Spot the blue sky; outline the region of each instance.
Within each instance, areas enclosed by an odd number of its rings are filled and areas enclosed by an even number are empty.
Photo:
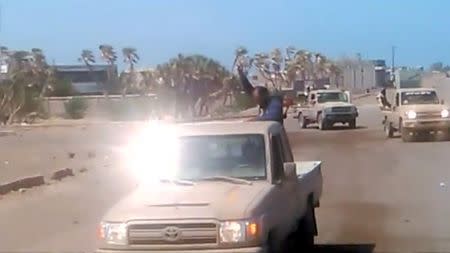
[[[234,49],[240,45],[244,45],[253,53],[277,47],[294,46],[324,53],[331,57],[350,56],[361,53],[364,58],[382,58],[390,61],[391,45],[397,46],[397,63],[404,65],[427,65],[438,60],[450,64],[450,16],[447,12],[450,8],[450,0],[300,0],[165,0],[0,0],[2,11],[0,43],[12,49],[29,49],[33,47],[40,47],[46,52],[48,59],[60,64],[76,63],[81,49],[91,49],[96,53],[99,44],[106,43],[114,45],[119,53],[120,48],[126,46],[136,47],[142,59],[140,66],[151,66],[164,61],[178,53],[201,53],[216,58],[226,65],[231,65]]]

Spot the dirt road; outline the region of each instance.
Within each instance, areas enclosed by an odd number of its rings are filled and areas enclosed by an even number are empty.
[[[376,252],[409,252],[414,251],[439,252],[450,251],[450,223],[447,218],[450,211],[448,197],[450,193],[450,170],[448,170],[450,142],[402,143],[400,139],[385,140],[381,127],[381,116],[374,105],[360,106],[359,128],[355,130],[340,129],[323,132],[313,128],[300,131],[295,120],[290,119],[286,124],[296,158],[304,160],[323,160],[324,192],[320,207],[317,212],[319,227],[317,242],[320,246],[318,252],[371,252],[374,245]],[[85,167],[89,170],[67,179],[21,193],[14,193],[0,197],[0,250],[5,251],[93,251],[96,225],[104,211],[134,187],[135,183],[129,171],[121,166],[116,152],[128,138],[127,127],[110,126],[104,127],[43,129],[19,132],[17,136],[0,136],[0,149],[1,159],[8,158],[8,165],[0,164],[0,178],[13,177],[15,173],[25,173],[29,170],[39,171],[45,168],[64,166],[68,160],[73,169]],[[87,153],[91,150],[97,150],[96,158],[88,158]],[[66,158],[67,152],[77,152],[74,159]],[[346,247],[334,244],[354,244]],[[52,152],[57,154],[54,160]]]

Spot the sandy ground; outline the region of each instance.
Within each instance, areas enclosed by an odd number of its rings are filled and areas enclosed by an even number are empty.
[[[448,169],[450,142],[402,143],[400,139],[385,139],[382,130],[380,113],[372,101],[373,97],[368,97],[366,102],[372,104],[360,105],[359,129],[349,130],[343,128],[327,131],[320,131],[313,127],[301,131],[294,119],[287,120],[286,124],[296,160],[323,160],[324,191],[321,206],[317,211],[319,227],[319,236],[316,241],[319,246],[317,252],[372,252],[372,247],[377,252],[450,252],[450,223],[446,217],[450,212],[449,192],[450,173]],[[0,251],[50,251],[69,252],[92,251],[95,247],[95,228],[105,211],[136,186],[132,173],[122,165],[119,152],[135,129],[131,126],[111,125],[18,129],[14,136],[0,136],[0,181],[28,174],[42,173],[46,175],[55,168],[70,167],[76,170],[77,176],[20,193],[16,192],[0,197]],[[79,174],[78,169],[85,167],[89,171]],[[76,154],[72,160],[67,156],[70,151]],[[88,158],[88,152],[95,152],[95,158]]]

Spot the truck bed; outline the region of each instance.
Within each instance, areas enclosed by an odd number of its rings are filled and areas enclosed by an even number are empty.
[[[322,192],[322,184],[323,180],[321,171],[321,167],[322,161],[302,161],[300,162],[296,162],[297,172],[298,181],[301,186],[306,188],[307,192],[313,193],[314,198],[313,203],[315,207],[319,206],[319,200],[321,196]]]

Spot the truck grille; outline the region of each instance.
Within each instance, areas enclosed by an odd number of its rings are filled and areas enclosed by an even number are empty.
[[[344,107],[332,107],[332,112],[336,112],[340,113],[343,112],[351,112],[352,108],[350,106],[346,106]]]
[[[132,224],[128,226],[129,245],[172,245],[195,244],[217,244],[217,225],[213,223],[194,223],[182,224],[175,223],[173,224]]]
[[[416,115],[417,115],[417,119],[432,119],[441,118],[441,112],[417,112]]]

